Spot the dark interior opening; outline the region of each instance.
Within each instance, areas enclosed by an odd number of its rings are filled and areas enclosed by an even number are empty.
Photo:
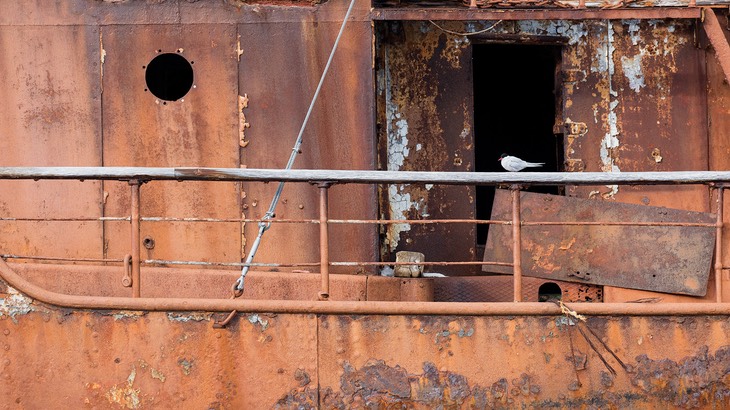
[[[562,170],[563,156],[562,134],[555,134],[554,129],[558,96],[556,79],[561,47],[554,45],[490,44],[473,44],[475,149],[475,172],[506,172],[497,160],[503,152],[530,162],[545,162],[542,168],[529,168],[528,171],[545,172],[554,172]],[[495,187],[489,186],[476,187],[476,218],[481,219],[490,219]],[[487,239],[488,225],[477,224],[477,247],[482,249]],[[561,187],[534,187],[527,190],[534,192],[561,194]]]
[[[541,285],[538,290],[538,302],[544,302],[552,300],[561,300],[562,295],[562,291],[559,285],[555,283],[551,282],[546,282]]]
[[[145,79],[148,90],[156,97],[164,101],[176,101],[184,96],[189,92],[193,85],[193,72],[192,63],[187,61],[184,57],[175,53],[164,53],[157,56],[146,66]]]

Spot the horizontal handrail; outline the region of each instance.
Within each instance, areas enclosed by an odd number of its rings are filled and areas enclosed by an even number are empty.
[[[402,262],[409,265],[501,265],[513,267],[515,301],[521,301],[520,231],[522,226],[559,224],[577,225],[699,226],[713,227],[717,229],[715,264],[717,303],[722,301],[721,273],[724,268],[721,263],[722,213],[722,193],[730,179],[730,171],[688,171],[604,173],[600,172],[510,173],[395,171],[248,169],[232,168],[153,168],[131,167],[0,167],[0,180],[116,180],[128,182],[132,188],[133,198],[130,217],[106,217],[110,220],[132,221],[132,283],[135,297],[139,299],[139,264],[206,265],[231,266],[319,266],[323,278],[320,296],[329,294],[328,266],[368,266],[399,265],[392,262],[333,262],[329,260],[326,227],[329,223],[372,223],[376,224],[411,223],[478,223],[512,225],[513,235],[513,263],[502,263],[481,261],[467,262]],[[300,182],[317,184],[320,189],[320,220],[289,220],[280,222],[306,222],[320,224],[320,263],[287,264],[198,262],[155,260],[140,260],[139,221],[221,222],[226,221],[254,222],[259,220],[240,219],[143,217],[139,214],[139,187],[142,182],[165,181]],[[674,185],[678,184],[705,184],[714,187],[717,194],[717,221],[713,223],[665,222],[524,222],[520,216],[519,192],[525,185]],[[422,220],[417,221],[373,220],[330,220],[327,215],[327,191],[333,184],[411,184],[468,185],[509,185],[512,190],[512,221],[473,220]],[[59,221],[81,220],[81,218],[59,218]],[[25,220],[22,218],[2,218],[6,220]],[[51,258],[60,261],[71,260],[66,258]],[[6,255],[7,257],[24,258],[18,255]],[[41,218],[24,218],[34,221]],[[397,310],[387,310],[398,315]]]
[[[330,183],[379,183],[398,184],[417,183],[457,185],[492,185],[509,184],[554,185],[568,184],[575,185],[652,185],[730,183],[730,171],[679,171],[657,172],[624,172],[614,173],[592,172],[454,172],[418,171],[331,170],[298,170],[183,167],[169,168],[124,167],[0,167],[0,179],[20,179],[49,180],[53,179],[74,180],[96,179],[101,180],[139,180],[216,181],[307,182],[326,181]]]

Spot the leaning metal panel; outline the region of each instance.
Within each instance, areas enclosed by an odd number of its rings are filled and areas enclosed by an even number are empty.
[[[693,224],[712,224],[715,218],[712,214],[594,200],[521,192],[522,221],[528,225],[522,228],[522,261],[523,275],[559,280],[701,296],[705,294],[712,261],[715,237],[715,226],[686,226]],[[507,262],[512,258],[512,226],[494,225],[490,227],[485,252],[485,260]],[[511,200],[509,191],[497,189],[491,219],[508,221],[511,217]],[[529,225],[534,222],[571,222],[575,221],[593,223],[593,225]],[[490,266],[485,268],[498,273],[512,273],[509,267]],[[685,226],[645,226],[648,223],[684,223]],[[643,223],[643,226],[609,225],[623,222]]]

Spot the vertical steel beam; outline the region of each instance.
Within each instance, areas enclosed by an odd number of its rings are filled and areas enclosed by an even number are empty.
[[[520,189],[519,185],[511,185],[512,195],[512,207],[513,247],[513,279],[514,301],[517,302],[522,302],[522,278],[521,255],[521,214],[520,193]]]
[[[716,231],[715,269],[716,302],[720,303],[723,301],[722,288],[722,272],[723,268],[722,257],[722,239],[723,217],[724,195],[724,188],[722,185],[718,185],[715,190],[717,199],[717,207],[716,216],[717,214]]]
[[[323,182],[318,183],[319,191],[319,216],[320,238],[320,262],[321,284],[321,290],[318,295],[319,300],[328,300],[330,287],[329,276],[329,243],[328,239],[329,235],[328,230],[328,190],[331,183]]]
[[[715,51],[715,54],[720,64],[727,81],[730,82],[730,46],[713,8],[706,7],[702,9],[703,25],[705,31]]]
[[[133,297],[141,297],[140,270],[140,188],[141,184],[139,180],[134,179],[129,181],[131,188],[131,241],[132,275],[132,289]]]

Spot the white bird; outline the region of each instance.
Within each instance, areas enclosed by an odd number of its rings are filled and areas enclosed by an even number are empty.
[[[528,167],[540,167],[544,165],[544,163],[537,163],[527,162],[519,158],[505,154],[502,154],[498,160],[501,164],[504,169],[511,172],[517,172],[522,170]]]

